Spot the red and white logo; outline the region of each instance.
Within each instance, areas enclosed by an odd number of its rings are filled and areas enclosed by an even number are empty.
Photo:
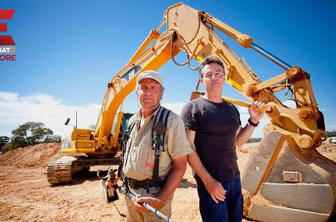
[[[11,35],[3,35],[3,32],[7,32],[8,26],[7,28],[7,23],[5,23],[1,20],[9,20],[13,17],[15,10],[13,9],[6,10],[0,9],[0,62],[7,61],[16,61],[16,45]]]

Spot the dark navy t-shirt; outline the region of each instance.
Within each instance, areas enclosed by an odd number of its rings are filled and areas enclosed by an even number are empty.
[[[194,142],[196,149],[196,151],[202,163],[212,177],[219,181],[230,181],[240,175],[237,163],[236,147],[235,144],[236,132],[241,124],[240,119],[240,115],[237,109],[234,105],[224,101],[221,103],[214,103],[202,97],[190,102],[184,106],[181,114],[186,128],[196,132]]]

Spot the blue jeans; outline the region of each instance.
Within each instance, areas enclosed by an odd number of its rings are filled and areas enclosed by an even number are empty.
[[[206,189],[203,183],[197,180],[197,187],[199,198],[199,206],[201,215],[203,222],[241,222],[243,214],[243,201],[241,185],[240,177],[238,177],[229,182],[225,181],[220,181],[226,192],[224,201],[219,201],[218,204],[215,203]]]

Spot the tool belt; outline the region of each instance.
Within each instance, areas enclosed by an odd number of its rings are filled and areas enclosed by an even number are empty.
[[[141,181],[126,177],[125,179],[129,187],[136,189],[141,188],[147,189],[155,187],[159,187],[162,188],[167,180],[160,178],[158,180],[152,179],[146,179]]]

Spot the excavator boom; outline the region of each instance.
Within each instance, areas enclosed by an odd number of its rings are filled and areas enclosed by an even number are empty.
[[[94,135],[97,140],[95,147],[110,147],[108,144],[116,114],[122,102],[128,94],[134,90],[136,76],[141,72],[148,69],[157,70],[182,50],[191,58],[201,61],[207,56],[214,55],[222,59],[225,65],[226,73],[226,82],[244,96],[251,101],[258,100],[267,104],[267,112],[274,127],[292,138],[301,149],[308,149],[318,147],[325,138],[324,128],[319,126],[319,122],[323,121],[317,105],[308,74],[299,67],[292,67],[261,48],[254,43],[252,38],[239,32],[205,12],[195,10],[185,4],[180,3],[167,8],[163,22],[166,26],[166,30],[160,34],[158,30],[153,30],[124,68],[109,82],[103,101],[102,108],[97,123]],[[245,48],[251,48],[261,53],[287,71],[271,79],[261,82],[257,76],[223,41],[215,32],[214,27],[235,40]],[[286,107],[273,93],[289,88],[292,91],[297,108],[293,109]],[[116,146],[116,133],[113,139],[112,147]]]

